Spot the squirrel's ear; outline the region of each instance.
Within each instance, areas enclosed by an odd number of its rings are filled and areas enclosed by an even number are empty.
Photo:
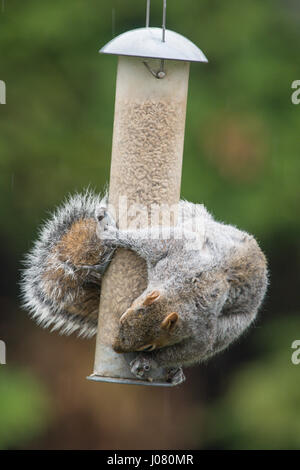
[[[178,313],[174,312],[172,312],[165,317],[161,324],[161,328],[170,331],[173,329],[177,322],[179,318],[179,317]]]

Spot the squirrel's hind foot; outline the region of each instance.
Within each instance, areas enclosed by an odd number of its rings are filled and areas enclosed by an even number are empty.
[[[133,375],[140,379],[148,379],[148,378],[153,370],[157,369],[157,364],[151,357],[147,357],[140,355],[139,354],[130,364],[130,368]]]
[[[154,379],[157,373],[158,365],[155,360],[145,355],[139,355],[130,363],[131,373],[139,379],[149,380],[149,381]],[[174,385],[179,385],[185,381],[185,376],[181,367],[177,368],[169,368],[166,375],[166,381]]]
[[[179,368],[172,368],[168,370],[167,376],[166,378],[167,382],[172,383],[172,385],[177,385],[184,382],[186,380],[185,376],[181,367]]]

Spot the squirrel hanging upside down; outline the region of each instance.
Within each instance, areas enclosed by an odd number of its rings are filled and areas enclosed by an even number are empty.
[[[107,209],[107,199],[86,192],[69,198],[45,224],[31,252],[27,255],[26,268],[23,273],[22,290],[24,305],[40,325],[69,334],[75,331],[80,335],[91,337],[96,333],[102,276],[117,247],[131,249],[147,261],[148,287],[121,316],[118,335],[113,345],[114,350],[119,353],[139,352],[131,364],[131,370],[138,378],[146,378],[153,368],[162,367],[179,372],[181,367],[204,361],[225,348],[242,334],[255,318],[264,297],[267,286],[267,266],[265,256],[252,236],[232,226],[216,222],[203,205],[180,201],[178,222],[175,227],[153,227],[149,229],[119,230]]]

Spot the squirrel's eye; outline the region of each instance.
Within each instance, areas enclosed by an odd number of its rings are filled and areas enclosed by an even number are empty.
[[[145,313],[146,311],[144,307],[140,307],[136,309],[136,313]]]
[[[142,347],[137,350],[139,351],[151,351],[155,349],[155,345],[153,344],[149,344],[151,345],[147,345]]]

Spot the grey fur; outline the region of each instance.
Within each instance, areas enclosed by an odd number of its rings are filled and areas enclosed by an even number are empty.
[[[135,251],[147,261],[148,275],[148,287],[121,318],[119,333],[113,348],[118,352],[130,352],[140,350],[144,346],[155,345],[156,349],[151,352],[141,352],[132,363],[132,372],[139,377],[146,377],[154,367],[176,368],[194,364],[205,360],[222,350],[235,340],[248,328],[255,318],[266,291],[268,281],[266,259],[252,236],[232,226],[216,222],[203,206],[180,201],[180,217],[176,228],[160,228],[120,231],[115,224],[109,224],[110,216],[99,223],[97,231],[99,236],[105,243]],[[177,312],[179,317],[170,331],[163,331],[162,322],[170,312]],[[147,306],[147,300],[154,294],[159,297]]]
[[[148,343],[154,342],[162,336],[162,322],[170,312],[177,312],[179,317],[174,327],[163,334],[163,341],[152,352],[140,352],[132,363],[132,372],[139,377],[146,377],[154,367],[160,366],[172,369],[176,377],[181,375],[180,367],[203,361],[225,348],[248,328],[255,318],[267,288],[267,269],[265,257],[252,236],[232,226],[216,222],[203,206],[181,201],[179,205],[179,219],[176,228],[152,228],[151,237],[148,230],[136,230],[120,231],[106,210],[107,199],[87,192],[69,198],[42,227],[37,241],[26,259],[26,268],[23,272],[22,287],[23,305],[40,325],[69,334],[76,331],[80,335],[90,337],[97,333],[97,304],[100,294],[102,275],[116,247],[123,247],[135,251],[146,260],[148,269],[148,287],[125,314],[120,322],[120,329],[114,345],[115,350],[119,352],[136,351]],[[77,266],[71,256],[61,260],[60,243],[64,236],[69,234],[77,221],[93,219],[95,227],[87,244],[82,247],[83,255],[82,262]],[[146,308],[144,302],[150,294],[157,291],[161,295]],[[98,253],[92,265],[84,261],[91,248]],[[93,311],[88,311],[92,299]],[[79,244],[75,238],[72,243]]]

